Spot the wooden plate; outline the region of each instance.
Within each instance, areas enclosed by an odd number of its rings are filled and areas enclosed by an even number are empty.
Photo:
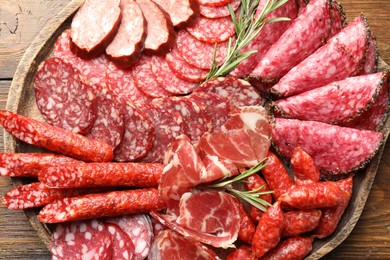
[[[71,20],[74,14],[84,1],[82,0],[74,0],[63,9],[63,10],[47,23],[47,25],[37,36],[26,51],[18,66],[9,92],[6,109],[23,115],[43,121],[35,102],[35,95],[33,89],[33,81],[38,65],[46,59],[51,56],[53,46],[56,40],[65,29],[69,28]],[[352,199],[333,235],[325,239],[319,240],[315,240],[313,244],[313,249],[307,259],[318,259],[328,253],[339,245],[351,232],[358,220],[363,210],[374,180],[390,130],[390,118],[388,118],[384,127],[384,142],[376,155],[364,170],[362,170],[354,177],[354,187]],[[34,209],[24,211],[32,226],[37,232],[39,236],[48,249],[50,249],[51,238],[50,227],[38,221],[37,217],[38,211]],[[17,140],[6,132],[4,134],[4,147],[6,152],[25,152],[42,151],[42,150]],[[381,60],[379,66],[380,70],[388,69],[390,67]],[[13,178],[14,185],[18,185],[23,184],[23,180],[19,178]]]

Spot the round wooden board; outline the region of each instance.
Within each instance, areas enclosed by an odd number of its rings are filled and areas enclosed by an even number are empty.
[[[23,115],[43,121],[35,102],[35,95],[33,89],[33,80],[39,64],[52,55],[53,46],[57,38],[65,29],[69,28],[72,17],[84,1],[82,0],[73,0],[70,4],[65,7],[60,13],[56,15],[38,35],[34,40],[26,51],[17,68],[9,93],[6,109]],[[359,218],[363,210],[374,180],[390,130],[390,118],[388,118],[383,129],[384,135],[383,144],[376,155],[367,166],[366,168],[355,175],[353,195],[349,205],[344,214],[336,230],[333,235],[325,239],[314,241],[312,253],[305,259],[318,259],[327,254],[345,240],[353,229]],[[25,210],[26,215],[32,226],[37,232],[39,236],[48,249],[50,249],[51,243],[51,238],[50,227],[38,221],[37,217],[38,211],[34,209],[30,210]],[[4,147],[6,152],[23,152],[42,151],[42,150],[17,140],[6,132],[4,134]],[[389,66],[380,60],[379,70],[389,69]],[[13,178],[14,185],[19,185],[23,184],[23,179]]]

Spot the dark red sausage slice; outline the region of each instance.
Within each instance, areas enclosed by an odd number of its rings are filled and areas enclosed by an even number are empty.
[[[174,27],[178,27],[182,28],[190,24],[194,21],[198,15],[198,3],[194,0],[177,0],[173,1],[161,0],[154,0],[155,4],[156,3],[169,15]]]
[[[107,229],[111,236],[112,240],[113,256],[112,254],[113,259],[120,260],[124,260],[133,259],[134,255],[134,249],[135,251],[134,245],[132,241],[128,235],[119,227],[115,224],[113,224],[105,222],[104,224],[107,228]]]

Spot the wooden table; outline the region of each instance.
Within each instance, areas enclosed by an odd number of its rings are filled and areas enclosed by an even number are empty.
[[[15,70],[25,50],[34,37],[51,18],[70,2],[70,0],[38,0],[34,1],[22,0],[0,0],[0,110],[5,108],[8,93]],[[390,259],[390,143],[388,142],[385,148],[382,161],[374,184],[363,213],[352,233],[338,248],[324,258],[327,259]],[[23,212],[9,210],[0,205],[0,259],[50,259],[49,253],[27,220]],[[349,21],[361,13],[366,15],[372,30],[377,37],[380,54],[386,63],[390,64],[390,0],[340,0]],[[10,187],[10,178],[0,178],[0,195],[4,195]],[[0,151],[3,151],[3,135],[0,134]]]

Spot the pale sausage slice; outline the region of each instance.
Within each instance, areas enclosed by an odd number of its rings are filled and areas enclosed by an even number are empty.
[[[189,24],[193,22],[198,15],[198,11],[199,7],[198,3],[194,0],[154,0],[154,2],[160,6],[164,11],[168,13],[172,22],[174,27],[184,27]]]

